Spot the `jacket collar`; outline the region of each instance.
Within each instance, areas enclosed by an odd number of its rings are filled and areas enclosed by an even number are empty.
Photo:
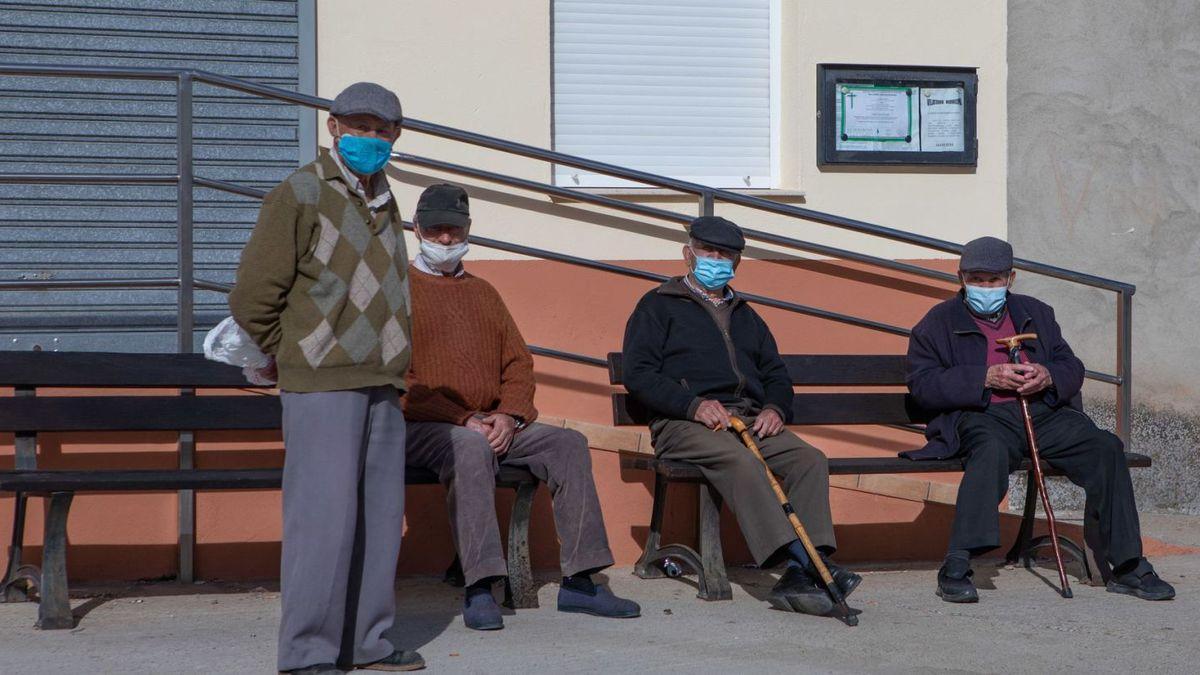
[[[982,332],[979,328],[966,304],[964,291],[960,290],[952,300],[953,308],[951,314],[952,331],[957,335],[976,334],[982,336]],[[1006,301],[1006,310],[1011,318],[1015,329],[1017,333],[1025,333],[1030,326],[1033,320],[1023,296],[1009,292]],[[1027,343],[1027,347],[1033,348],[1035,343],[1031,344]]]
[[[686,298],[698,303],[704,302],[684,283],[683,275],[670,278],[661,284],[656,293],[669,296]],[[731,287],[725,287],[730,291],[731,297],[728,301],[728,305],[731,309],[742,302],[741,296]]]
[[[393,199],[384,171],[375,172],[370,178],[376,197],[369,201],[360,186],[358,178],[348,170],[332,150],[323,147],[318,149],[317,169],[319,177],[333,185],[337,191],[348,197],[351,193],[356,195],[373,211],[377,211]]]

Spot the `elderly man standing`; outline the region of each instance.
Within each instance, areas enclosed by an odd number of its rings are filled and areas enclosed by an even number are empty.
[[[965,456],[965,472],[959,489],[948,552],[938,575],[938,595],[948,602],[977,602],[978,594],[971,579],[970,558],[1000,546],[998,505],[1008,490],[1008,476],[1029,453],[1017,394],[1028,398],[1040,456],[1086,491],[1085,528],[1094,535],[1089,542],[1115,569],[1106,589],[1152,601],[1174,598],[1174,588],[1160,579],[1143,555],[1132,483],[1120,438],[1097,427],[1082,411],[1080,394],[1085,368],[1063,338],[1052,308],[1037,299],[1009,292],[1015,277],[1012,247],[998,238],[984,237],[965,244],[959,264],[960,293],[934,307],[913,330],[908,347],[908,387],[919,405],[938,414],[926,428],[928,443],[923,449],[902,454],[916,460]],[[994,340],[1020,333],[1037,333],[1037,339],[1024,344],[1030,364],[1010,364],[1006,349]]]
[[[756,561],[764,566],[783,561],[788,566],[771,593],[771,603],[780,609],[822,615],[833,609],[828,593],[818,587],[812,564],[776,498],[761,464],[733,434],[724,431],[733,415],[750,419],[764,457],[777,476],[812,540],[825,557],[836,549],[829,505],[827,457],[783,427],[791,413],[792,383],[767,324],[728,284],[733,278],[746,242],[739,227],[724,218],[708,216],[695,219],[689,227],[691,239],[682,251],[689,273],[667,281],[641,298],[626,327],[623,355],[627,391],[656,414],[650,427],[657,456],[694,463],[730,505]],[[831,564],[830,570],[844,595],[850,595],[862,577]]]
[[[451,528],[467,582],[463,614],[465,626],[481,631],[503,628],[501,613],[492,593],[492,585],[507,574],[494,503],[495,477],[500,465],[525,468],[550,487],[563,577],[558,597],[558,610],[624,619],[640,616],[637,603],[614,596],[608,587],[596,585],[590,576],[613,564],[591,470],[590,453],[586,438],[576,431],[535,423],[533,360],[499,293],[487,282],[466,272],[460,263],[467,251],[470,221],[468,196],[462,188],[447,183],[429,186],[420,196],[414,220],[421,249],[411,269],[414,356],[405,403],[408,431],[409,464],[433,469],[447,487]]]
[[[382,170],[401,131],[402,111],[397,95],[374,83],[357,83],[343,90],[332,103],[328,125],[335,151],[321,149],[317,160],[297,170],[266,196],[251,237],[242,254],[235,288],[228,299],[234,319],[275,362],[281,394],[286,455],[283,480],[282,605],[278,653],[278,670],[299,673],[338,672],[337,665],[391,671],[420,669],[425,664],[416,652],[396,649],[383,635],[392,625],[395,609],[394,580],[402,532],[405,425],[399,401],[410,362],[407,260],[401,219]]]

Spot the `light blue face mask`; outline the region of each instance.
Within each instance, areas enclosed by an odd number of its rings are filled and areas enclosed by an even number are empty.
[[[337,146],[338,152],[346,166],[357,174],[365,176],[371,175],[382,169],[386,164],[390,157],[392,145],[383,139],[343,134],[338,138]]]
[[[995,287],[988,287],[969,285],[964,284],[967,303],[976,314],[983,316],[990,316],[996,314],[1004,307],[1008,290],[1007,286]]]
[[[695,265],[693,271],[693,275],[700,284],[707,290],[717,290],[728,284],[735,276],[733,261],[728,259],[703,257],[692,252],[695,258]]]

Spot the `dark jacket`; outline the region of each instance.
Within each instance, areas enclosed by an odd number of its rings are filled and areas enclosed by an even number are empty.
[[[992,391],[984,386],[988,344],[964,302],[961,290],[957,295],[933,307],[912,331],[907,354],[907,385],[916,403],[925,410],[936,415],[926,427],[927,444],[922,449],[899,454],[912,459],[937,459],[955,456],[960,453],[957,424],[960,413],[965,410],[982,410],[987,407]],[[1050,372],[1053,385],[1042,393],[1042,401],[1054,409],[1067,405],[1082,410],[1081,391],[1085,368],[1063,338],[1050,306],[1032,297],[1010,293],[1006,304],[1017,333],[1036,332],[1039,338],[1023,343],[1026,359],[1044,365]]]
[[[772,334],[763,319],[735,293],[730,301],[729,328],[726,333],[718,324],[712,311],[677,276],[642,297],[627,323],[623,348],[624,383],[630,394],[657,416],[673,419],[691,419],[703,399],[714,399],[728,406],[749,405],[758,409],[774,408],[786,422],[790,419],[793,394],[791,381]]]

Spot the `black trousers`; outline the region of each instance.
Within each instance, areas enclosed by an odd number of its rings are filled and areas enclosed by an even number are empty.
[[[1120,439],[1111,433],[1100,429],[1084,414],[1068,407],[1053,409],[1039,401],[1029,403],[1041,459],[1047,464],[1064,472],[1071,481],[1085,490],[1085,537],[1098,558],[1116,566],[1142,556],[1140,530],[1132,484]],[[969,411],[961,415],[958,425],[961,446],[965,454],[965,472],[959,489],[949,548],[953,550],[966,549],[977,555],[1000,546],[998,506],[1009,488],[1009,475],[1029,453],[1020,405],[1013,402],[993,405],[981,412]]]

